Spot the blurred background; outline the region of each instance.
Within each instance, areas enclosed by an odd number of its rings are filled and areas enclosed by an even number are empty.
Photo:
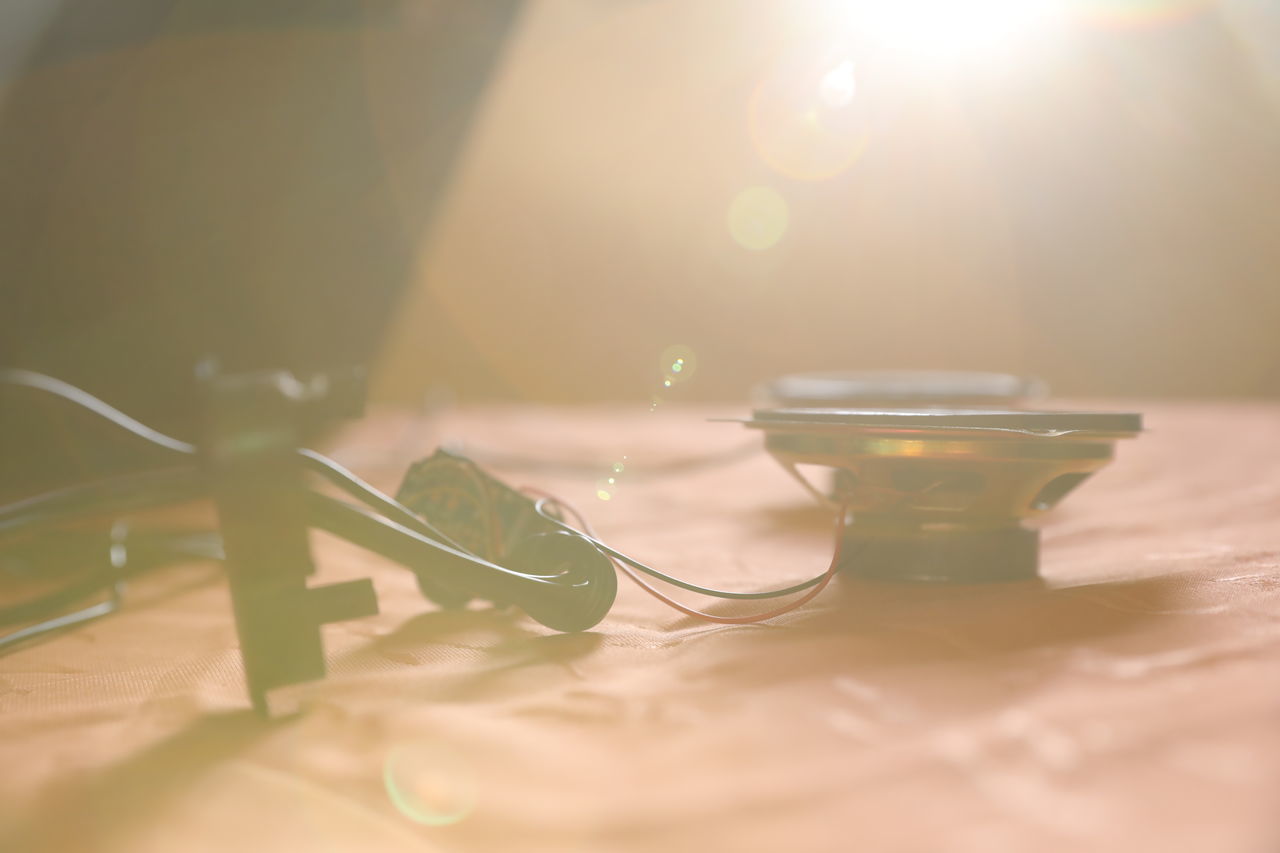
[[[1041,375],[1059,395],[1270,396],[1280,395],[1280,4],[1265,2],[1040,2],[1036,0],[885,0],[881,2],[704,2],[554,2],[532,6],[491,89],[452,198],[380,364],[378,394],[409,401],[434,382],[465,394],[560,400],[646,398],[672,344],[697,353],[697,372],[679,391],[693,397],[741,398],[754,381],[797,369],[901,367],[987,369]]]
[[[990,370],[1042,376],[1058,396],[1280,397],[1280,5],[1266,0],[544,0],[527,4],[399,2],[77,4],[99,10],[66,35],[69,4],[13,0],[0,128],[0,244],[19,308],[5,312],[6,361],[56,372],[163,422],[163,380],[186,375],[198,354],[189,314],[238,330],[235,349],[247,366],[371,362],[373,400],[420,405],[425,399],[566,401],[743,400],[754,383],[795,370],[909,367]],[[685,361],[669,388],[673,355]]]

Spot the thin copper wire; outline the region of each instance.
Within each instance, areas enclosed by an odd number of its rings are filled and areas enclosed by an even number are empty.
[[[812,600],[829,584],[837,569],[841,559],[847,513],[847,508],[842,505],[839,510],[835,532],[836,540],[834,552],[831,562],[818,583],[799,598],[783,606],[761,613],[742,616],[720,616],[691,608],[679,602],[653,586],[629,566],[610,555],[606,555],[618,570],[651,595],[674,609],[689,616],[720,624],[748,624],[761,622],[784,614],[800,607]],[[538,497],[569,514],[578,525],[578,531],[592,539],[598,539],[591,525],[575,507],[544,491],[524,486],[520,491],[533,497]]]

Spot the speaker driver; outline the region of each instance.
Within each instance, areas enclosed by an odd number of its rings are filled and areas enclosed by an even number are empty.
[[[1115,440],[1136,436],[1142,429],[1141,415],[1130,413],[1023,411],[989,409],[874,410],[819,408],[758,409],[744,425],[764,432],[766,450],[821,503],[846,506],[852,514],[844,547],[846,574],[884,580],[972,582],[1031,578],[1038,574],[1038,531],[1024,524],[1054,507],[1085,480],[1112,460]],[[831,495],[819,490],[798,470],[802,464],[836,469],[835,486]]]

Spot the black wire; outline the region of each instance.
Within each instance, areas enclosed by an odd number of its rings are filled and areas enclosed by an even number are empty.
[[[62,610],[71,604],[89,597],[112,584],[113,579],[102,577],[97,573],[88,581],[72,585],[37,600],[0,609],[0,624],[6,625],[33,621],[46,618]],[[135,575],[140,569],[129,573]]]
[[[201,471],[191,466],[133,473],[61,489],[40,495],[0,508],[0,533],[22,532],[48,524],[62,523],[88,516],[125,513],[198,498],[207,491]]]
[[[6,650],[29,639],[86,622],[120,610],[125,586],[121,581],[110,586],[111,595],[107,600],[64,615],[48,619],[0,637],[0,650]]]
[[[73,403],[154,444],[176,452],[191,454],[196,452],[195,446],[162,433],[145,425],[82,389],[54,377],[28,370],[13,368],[0,368],[0,382],[38,390],[54,395]]]
[[[0,624],[34,623],[0,637],[0,654],[25,641],[114,613],[121,608],[125,589],[125,579],[163,566],[176,559],[223,559],[221,536],[212,531],[155,532],[127,535],[127,527],[119,523],[113,527],[105,550],[108,568],[96,571],[89,582],[76,584],[31,602],[0,609]],[[110,594],[106,600],[68,613],[50,616],[76,601],[105,590]]]
[[[313,450],[299,449],[305,467],[394,521],[422,536],[438,541],[466,554],[475,556],[402,504],[387,496],[332,460]],[[0,381],[41,390],[77,404],[123,429],[154,444],[189,456],[196,453],[195,446],[159,432],[139,422],[85,391],[55,378],[30,371],[14,369],[0,369]],[[534,506],[540,516],[563,529],[586,538],[605,553],[650,576],[685,590],[717,598],[744,600],[759,600],[781,597],[803,591],[821,582],[822,575],[783,589],[749,593],[717,590],[686,582],[639,562],[549,514],[540,499]],[[35,502],[41,509],[60,506],[61,499],[73,504],[92,488],[116,483],[120,477],[112,480],[29,499],[0,509],[0,532],[15,525],[9,515]],[[166,501],[139,499],[132,502],[120,501],[127,510]],[[48,519],[27,515],[20,523],[36,524]]]
[[[305,467],[382,514],[419,534],[436,540],[468,555],[476,556],[417,514],[396,500],[386,495],[331,459],[313,450],[302,448],[298,452],[304,461]]]
[[[429,555],[437,565],[472,573],[471,580],[476,580],[475,572],[482,571],[492,579],[515,578],[558,587],[558,574],[541,575],[501,565],[479,558],[467,551],[460,551],[361,507],[312,491],[307,495],[310,520],[315,527],[326,530],[376,553],[411,567],[422,563],[421,555]]]
[[[826,573],[787,588],[748,593],[719,590],[704,587],[678,579],[646,565],[611,547],[585,532],[574,527],[550,515],[545,508],[548,499],[543,498],[535,502],[535,509],[540,516],[567,531],[583,537],[605,553],[644,573],[677,587],[711,597],[736,600],[757,600],[779,598],[809,589],[822,581]]]
[[[196,446],[174,438],[145,425],[84,390],[56,378],[26,370],[7,368],[0,370],[0,381],[49,393],[80,406],[124,430],[157,446],[188,456],[197,454]],[[422,535],[435,539],[465,553],[471,553],[434,526],[400,503],[381,492],[333,460],[313,450],[303,448],[298,450],[305,468],[383,514]],[[4,521],[10,513],[33,501],[37,502],[53,497],[52,493],[0,508],[0,531],[5,529]]]

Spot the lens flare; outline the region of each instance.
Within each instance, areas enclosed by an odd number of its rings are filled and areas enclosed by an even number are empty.
[[[865,147],[869,128],[869,111],[860,105],[860,89],[856,66],[852,58],[842,51],[817,49],[812,44],[795,47],[779,56],[754,91],[749,106],[749,130],[754,147],[764,162],[782,175],[799,180],[817,181],[833,177],[850,168]]]
[[[788,228],[790,216],[788,202],[775,190],[766,186],[757,186],[744,189],[735,196],[730,205],[727,222],[730,235],[743,248],[753,251],[763,251],[773,247],[781,240]]]
[[[664,377],[663,382],[664,387],[669,387],[674,384],[688,381],[692,379],[697,369],[697,357],[693,349],[685,345],[675,344],[664,349],[659,358],[660,369]]]
[[[477,801],[478,785],[473,769],[459,754],[441,744],[431,743],[399,745],[389,753],[384,764],[384,782],[389,799],[401,814],[416,823],[432,826],[444,826],[459,823],[471,813]]]
[[[830,109],[837,109],[847,106],[851,103],[856,91],[856,84],[852,60],[845,60],[834,67],[823,76],[819,85],[818,95],[824,106]]]
[[[849,26],[885,50],[920,68],[938,67],[953,68],[960,64],[987,64],[1007,58],[1010,54],[1030,49],[1062,17],[1064,0],[909,0],[865,0],[848,5]]]

